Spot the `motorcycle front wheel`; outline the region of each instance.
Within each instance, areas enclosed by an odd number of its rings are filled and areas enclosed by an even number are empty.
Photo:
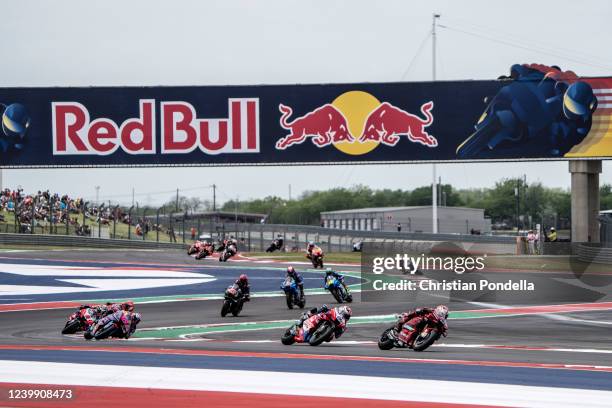
[[[281,340],[282,344],[287,345],[292,345],[294,342],[295,344],[295,336],[292,334],[291,329],[287,329],[281,337]]]
[[[331,336],[333,335],[333,326],[326,322],[319,326],[316,330],[312,335],[308,343],[312,346],[318,346]]]
[[[103,328],[95,334],[94,338],[97,340],[101,340],[106,338],[112,335],[117,329],[114,324],[111,324]]]
[[[72,320],[67,322],[65,326],[60,333],[65,334],[73,334],[77,332],[80,328],[81,325],[79,320],[78,319],[74,319]]]
[[[423,351],[433,344],[440,336],[439,332],[435,329],[431,329],[424,338],[420,335],[416,338],[413,344],[413,350],[418,352]]]
[[[231,306],[231,304],[229,300],[225,300],[222,307],[221,312],[221,317],[225,317],[230,310]]]
[[[378,342],[378,346],[380,350],[391,350],[394,346],[395,342],[394,338],[389,334],[395,330],[393,328],[389,328],[383,332]]]

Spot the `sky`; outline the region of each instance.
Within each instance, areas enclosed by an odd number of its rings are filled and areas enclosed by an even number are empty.
[[[9,1],[3,5],[0,50],[3,60],[0,87],[35,86],[213,85],[424,81],[432,79],[432,45],[430,35],[433,12],[441,14],[437,31],[437,80],[494,79],[508,71],[511,64],[537,62],[573,70],[583,76],[612,75],[612,54],[608,53],[612,32],[612,1],[526,1],[498,2],[470,0],[456,1],[347,1],[240,0],[202,1],[112,0],[98,1]],[[432,183],[431,164],[208,168],[176,168],[3,170],[2,185],[8,187],[22,186],[26,191],[45,189],[95,199],[98,185],[99,200],[130,203],[133,189],[139,204],[158,205],[168,200],[178,187],[181,195],[212,199],[211,182],[218,184],[218,200],[258,198],[273,195],[296,198],[301,192],[362,184],[374,188],[410,189]],[[502,178],[526,175],[528,182],[542,182],[545,186],[567,188],[571,185],[567,161],[460,164],[439,164],[436,171],[443,181],[459,188],[489,187]],[[601,183],[612,183],[612,163],[604,162]]]

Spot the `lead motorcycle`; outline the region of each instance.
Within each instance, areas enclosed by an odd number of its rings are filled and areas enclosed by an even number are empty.
[[[442,330],[440,327],[440,323],[426,319],[419,326],[414,329],[419,333],[412,343],[411,345],[405,343],[399,340],[398,337],[397,324],[387,329],[382,333],[378,342],[379,349],[384,350],[390,350],[393,348],[410,348],[416,352],[424,351],[438,340],[442,334]]]
[[[224,300],[221,311],[221,316],[225,317],[230,311],[233,316],[238,316],[242,309],[245,301],[244,296],[241,289],[235,283],[227,288],[224,294]]]

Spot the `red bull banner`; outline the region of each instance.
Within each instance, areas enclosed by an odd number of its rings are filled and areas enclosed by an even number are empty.
[[[168,87],[16,88],[0,88],[0,111],[2,118],[0,137],[0,167],[182,166],[430,162],[497,160],[560,160],[576,158],[612,158],[612,78],[584,78],[571,71],[535,64],[517,64],[497,80],[309,85]]]

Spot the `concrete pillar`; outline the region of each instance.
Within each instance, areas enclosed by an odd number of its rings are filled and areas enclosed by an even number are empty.
[[[602,165],[601,160],[574,160],[569,162],[569,171],[571,174],[571,234],[573,242],[599,242],[599,224],[598,219],[600,202],[599,189],[599,173],[601,173]]]

